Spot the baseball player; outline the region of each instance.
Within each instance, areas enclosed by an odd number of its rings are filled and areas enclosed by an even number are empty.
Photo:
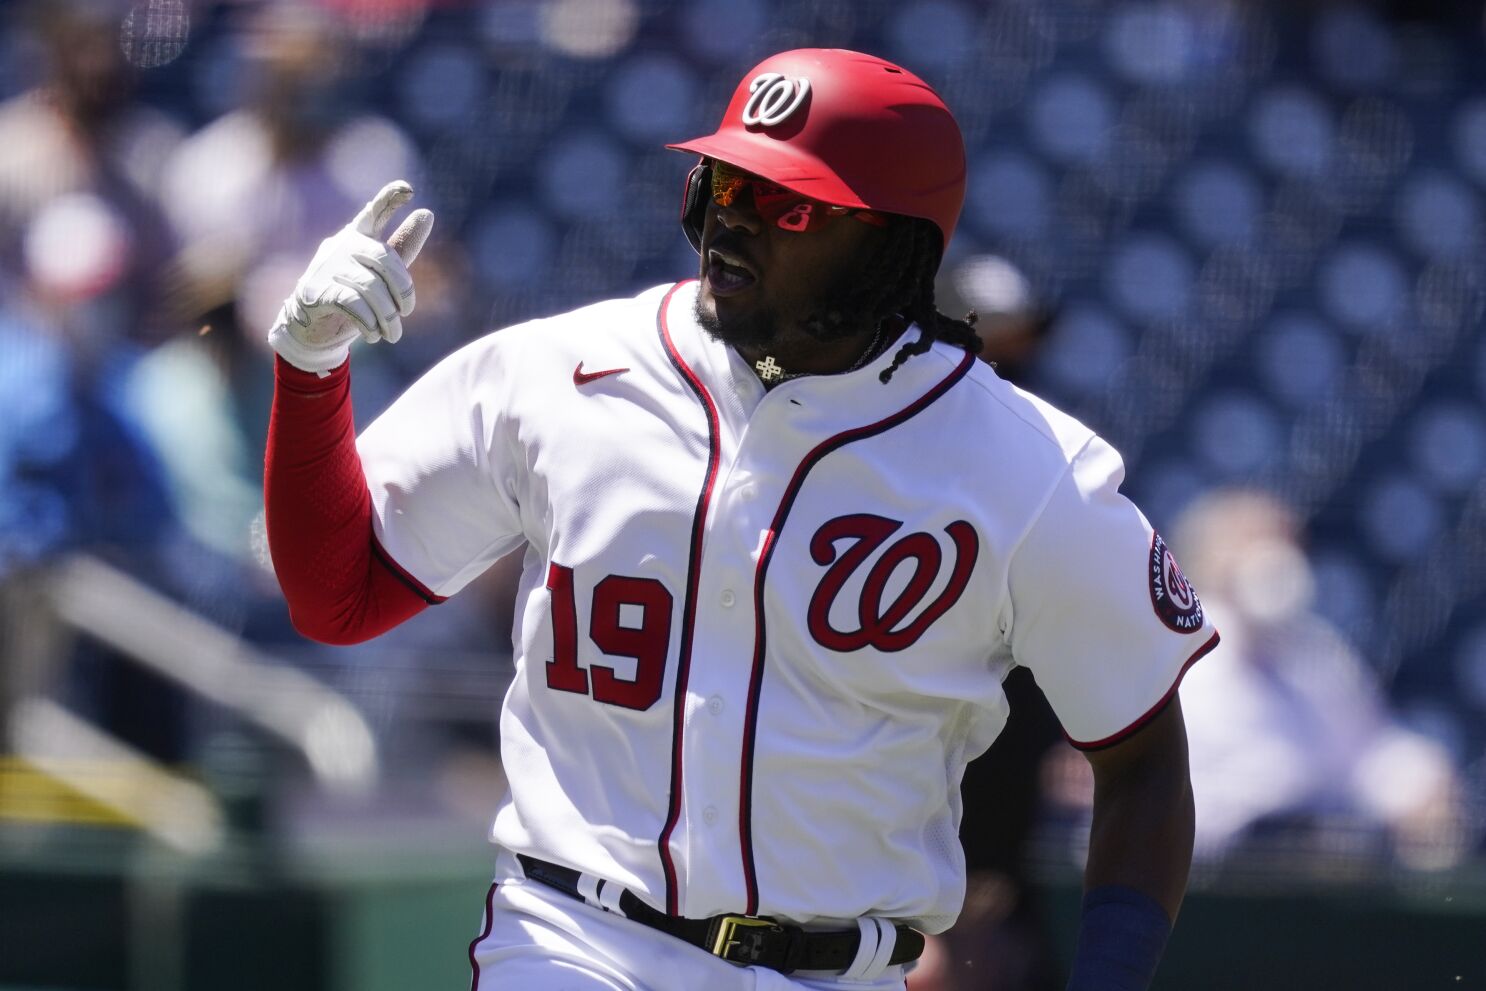
[[[408,267],[432,216],[418,212],[385,244],[380,232],[413,191],[394,182],[320,249],[268,335],[279,356],[265,487],[272,556],[298,629],[332,644],[368,639],[454,594],[507,552],[526,548],[513,634],[516,671],[499,719],[509,791],[494,820],[495,880],[471,954],[474,988],[652,990],[825,988],[901,989],[928,933],[948,928],[962,905],[965,866],[957,837],[961,769],[995,739],[1007,716],[1001,681],[1015,664],[1029,667],[1095,772],[1097,789],[1074,989],[1145,988],[1184,892],[1193,831],[1178,680],[1218,637],[1161,539],[1119,491],[1121,458],[1090,430],[977,363],[972,326],[937,312],[931,285],[961,208],[966,172],[960,129],[934,90],[903,68],[866,54],[804,49],[769,57],[740,82],[716,133],[671,147],[700,157],[686,184],[681,224],[701,256],[698,277],[492,333],[441,361],[356,439],[350,410],[348,348],[355,337],[396,342],[415,299]]]

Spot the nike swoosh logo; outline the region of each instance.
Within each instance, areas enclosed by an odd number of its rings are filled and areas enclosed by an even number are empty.
[[[573,374],[573,381],[576,386],[582,386],[604,377],[629,371],[629,368],[616,368],[593,372],[583,372],[583,362],[580,362]]]

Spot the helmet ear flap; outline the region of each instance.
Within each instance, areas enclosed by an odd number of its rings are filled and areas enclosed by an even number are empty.
[[[686,181],[681,218],[683,230],[693,249],[701,253],[702,230],[705,218],[705,210],[710,199],[711,169],[707,162],[703,161],[691,170]]]

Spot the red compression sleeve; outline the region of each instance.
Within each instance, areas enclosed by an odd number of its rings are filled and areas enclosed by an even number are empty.
[[[438,599],[398,572],[374,540],[370,497],[355,443],[348,361],[323,379],[276,359],[275,388],[266,448],[265,495],[268,542],[276,574],[284,592],[295,628],[306,637],[330,644],[349,644],[371,639],[410,618]]]

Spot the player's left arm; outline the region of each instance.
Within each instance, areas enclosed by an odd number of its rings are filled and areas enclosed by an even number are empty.
[[[1119,492],[1125,469],[1117,451],[1091,436],[1071,460],[1010,561],[1002,623],[1015,659],[1032,670],[1073,744],[1087,755],[1095,776],[1095,804],[1083,911],[1070,991],[1145,991],[1156,969],[1185,889],[1193,843],[1194,818],[1184,725],[1176,690],[1185,671],[1218,643],[1217,632],[1162,541],[1136,507]]]
[[[1069,991],[1144,991],[1153,976],[1185,892],[1193,848],[1194,814],[1185,729],[1178,696],[1173,695],[1162,711],[1138,731],[1109,747],[1085,752],[1094,772],[1095,792],[1081,926]]]
[[[1133,735],[1110,747],[1084,753],[1094,771],[1095,791],[1089,853],[1085,874],[1085,890],[1090,891],[1109,884],[1124,885],[1142,891],[1158,902],[1172,921],[1176,918],[1186,887],[1193,847],[1194,813],[1185,728],[1178,696],[1173,695],[1162,712]]]

